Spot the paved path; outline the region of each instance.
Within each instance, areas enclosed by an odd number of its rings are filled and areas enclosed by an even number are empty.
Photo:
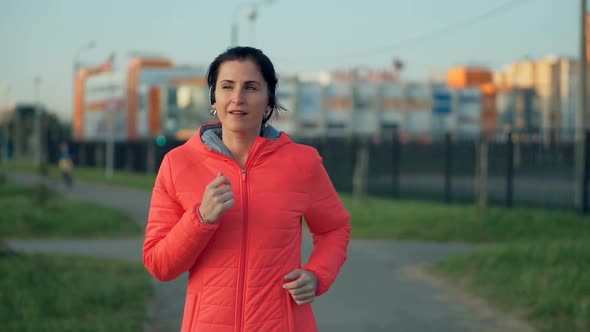
[[[467,301],[452,290],[412,273],[413,267],[443,259],[452,255],[473,250],[474,246],[459,244],[438,244],[411,242],[353,240],[350,245],[349,258],[338,279],[329,292],[317,300],[314,306],[320,331],[325,332],[393,331],[410,332],[435,331],[440,332],[479,331],[531,331],[521,323],[501,316],[487,308],[483,310],[471,301]],[[110,239],[86,240],[11,240],[8,244],[17,250],[86,254],[137,261],[141,261],[142,238],[114,240]],[[138,190],[84,183],[78,183],[67,195],[78,199],[92,201],[124,210],[141,225],[145,226],[151,193]],[[154,280],[156,293],[154,301],[148,308],[152,331],[179,331],[186,283],[186,274],[174,281],[163,284]],[[27,175],[11,174],[9,179],[23,183],[31,183],[35,179]],[[304,238],[304,257],[308,256],[311,245],[308,238]]]

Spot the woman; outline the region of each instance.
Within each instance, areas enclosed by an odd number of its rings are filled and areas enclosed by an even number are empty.
[[[278,132],[266,123],[279,107],[275,97],[277,78],[271,61],[258,49],[247,47],[234,47],[219,55],[210,65],[207,76],[213,114],[219,118],[219,122],[201,126],[195,135],[183,145],[169,152],[161,164],[154,188],[143,250],[145,267],[160,281],[172,280],[188,270],[189,280],[181,331],[318,331],[310,303],[330,288],[346,258],[351,228],[348,214],[333,187],[316,150],[310,147],[293,143],[285,133]],[[308,262],[301,266],[302,220],[303,216],[313,236],[314,249]]]

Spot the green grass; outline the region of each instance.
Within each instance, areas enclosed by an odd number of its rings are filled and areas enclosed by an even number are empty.
[[[112,178],[108,179],[106,177],[104,169],[78,167],[74,169],[74,179],[97,183],[119,186],[136,188],[140,189],[151,190],[153,187],[155,179],[155,175],[138,173],[123,171],[115,171]],[[9,171],[16,171],[32,173],[38,173],[31,161],[27,160],[12,160],[3,164],[2,168]],[[54,165],[49,166],[49,177],[55,179],[60,179],[60,174],[59,169]]]
[[[44,331],[48,332],[121,331],[141,331],[145,320],[145,306],[152,293],[149,276],[140,264],[133,264],[89,258],[74,257],[12,254],[1,254],[0,259],[0,318],[3,332],[31,332]]]
[[[353,237],[454,242],[486,243],[490,245],[472,254],[453,258],[435,266],[431,271],[485,299],[503,310],[512,311],[529,322],[540,331],[563,332],[590,331],[590,249],[590,217],[582,217],[571,211],[546,210],[521,208],[508,209],[492,207],[480,215],[475,207],[467,205],[454,205],[369,198],[359,204],[354,204],[349,196],[342,197],[351,214],[353,226]]]
[[[507,310],[523,313],[525,318],[541,331],[557,331],[570,332],[590,330],[590,272],[590,226],[590,216],[578,216],[574,211],[527,208],[514,208],[490,207],[481,215],[473,205],[450,205],[435,203],[395,200],[370,197],[357,204],[353,203],[350,196],[342,194],[342,200],[351,214],[354,238],[482,243],[491,245],[471,255],[456,257],[435,266],[432,271]],[[149,175],[136,175],[137,179],[126,181],[130,186],[150,190],[154,177]],[[90,175],[80,172],[79,178],[91,179]],[[100,177],[96,175],[95,180],[101,182]]]
[[[434,266],[433,271],[456,283],[468,288],[474,293],[487,299],[498,307],[519,313],[527,318],[538,331],[565,332],[590,331],[590,263],[590,244],[586,241],[563,241],[555,241],[508,244],[482,250],[475,253],[453,258]]]
[[[359,204],[354,204],[349,195],[342,195],[343,201],[351,214],[354,237],[378,239],[422,240],[427,241],[489,243],[513,241],[568,239],[590,239],[590,217],[581,217],[572,211],[562,210],[546,210],[530,208],[517,208],[509,209],[497,207],[491,207],[481,216],[473,205],[448,205],[440,203],[430,203],[407,201],[396,201],[378,198],[368,198]]]
[[[42,207],[35,199],[35,189],[16,185],[11,183],[0,185],[0,234],[0,238],[5,237],[88,237],[141,235],[141,228],[128,216],[122,212],[114,209],[105,207],[92,203],[66,200],[58,197],[46,207]]]
[[[487,243],[520,240],[537,240],[561,238],[577,239],[590,237],[590,217],[580,217],[575,212],[566,210],[547,210],[532,208],[518,208],[508,209],[501,207],[490,207],[483,216],[471,205],[450,205],[438,203],[409,201],[370,197],[357,205],[352,202],[350,195],[341,194],[344,204],[351,213],[354,237],[376,239],[419,240],[429,241]],[[147,174],[116,172],[112,180],[105,179],[103,170],[91,168],[76,169],[76,179],[93,182],[110,184],[148,190],[152,190],[155,176]],[[11,161],[4,166],[9,170],[34,171],[30,161]],[[54,176],[58,176],[57,168],[52,168],[50,172]]]
[[[104,170],[98,170],[94,168],[79,168],[75,170],[74,175],[76,179],[97,183],[100,183],[126,187],[131,187],[148,190],[152,190],[155,182],[155,175],[138,174],[138,173],[119,171],[115,171],[111,179],[106,178]]]

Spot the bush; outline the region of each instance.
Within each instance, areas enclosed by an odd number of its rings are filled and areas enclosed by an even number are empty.
[[[45,208],[46,208],[51,205],[52,202],[54,202],[57,195],[57,193],[52,190],[51,189],[46,183],[43,182],[36,185],[35,190],[35,196],[36,200],[40,207]]]
[[[38,168],[38,174],[44,177],[46,177],[50,175],[50,169],[49,165],[46,161],[42,161],[44,162],[41,162]]]
[[[0,239],[0,258],[14,254],[14,253],[8,246],[4,240]]]

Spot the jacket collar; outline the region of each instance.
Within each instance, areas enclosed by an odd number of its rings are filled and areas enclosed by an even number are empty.
[[[229,158],[234,159],[229,150],[223,143],[221,137],[221,123],[218,121],[201,125],[194,135],[187,142],[189,146],[209,155],[218,157],[221,155]],[[267,124],[261,131],[261,136],[257,137],[252,148],[250,155],[258,157],[275,151],[282,146],[292,142],[290,138],[286,133],[278,131],[273,127]]]

